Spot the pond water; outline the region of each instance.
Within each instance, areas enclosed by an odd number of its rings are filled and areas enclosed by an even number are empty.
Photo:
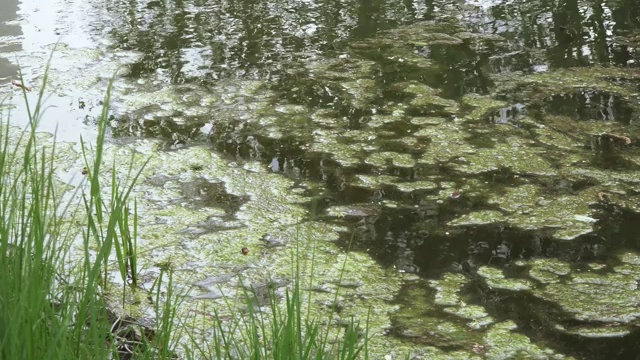
[[[389,309],[386,336],[432,356],[506,358],[515,357],[607,359],[631,359],[640,354],[640,227],[640,114],[640,3],[634,0],[295,1],[156,1],[17,1],[0,3],[0,85],[9,84],[21,64],[26,81],[36,82],[54,42],[60,41],[52,63],[53,118],[64,141],[91,134],[107,79],[118,68],[111,133],[113,144],[130,143],[141,138],[154,139],[165,161],[180,161],[193,172],[219,164],[209,175],[186,180],[175,174],[150,174],[146,182],[160,189],[175,181],[172,195],[144,191],[205,217],[191,224],[169,219],[183,213],[152,214],[181,231],[195,243],[205,234],[236,248],[229,232],[245,230],[275,258],[285,227],[306,222],[337,236],[337,250],[327,250],[329,260],[349,247],[378,269],[366,285],[378,282],[394,290],[383,302]],[[15,90],[3,90],[20,112]],[[252,187],[268,187],[272,194]],[[42,130],[56,129],[50,122]]]

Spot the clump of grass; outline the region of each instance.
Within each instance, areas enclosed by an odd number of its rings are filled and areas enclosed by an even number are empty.
[[[108,356],[108,348],[104,346],[105,335],[109,329],[106,323],[98,321],[104,314],[95,288],[81,287],[90,281],[75,283],[69,282],[70,277],[56,276],[64,272],[63,263],[67,249],[77,232],[64,225],[62,219],[72,210],[70,204],[64,205],[61,201],[61,190],[55,179],[56,157],[55,139],[49,144],[40,143],[36,131],[43,114],[44,84],[40,90],[35,106],[31,107],[23,90],[30,124],[16,136],[12,131],[9,122],[10,112],[1,114],[0,155],[0,253],[0,310],[0,358],[10,359],[63,358],[79,358],[93,352],[97,356]],[[47,83],[48,66],[42,83]],[[85,314],[79,315],[79,309],[85,307]],[[95,263],[100,264],[104,259],[95,259]],[[90,311],[92,318],[86,316]]]
[[[89,159],[90,148],[81,137],[82,154],[86,165],[85,169],[91,169],[88,173],[90,188],[89,194],[84,194],[84,203],[87,216],[87,227],[84,234],[87,246],[92,241],[100,247],[101,253],[107,256],[115,249],[116,259],[121,280],[125,283],[130,282],[133,287],[137,287],[137,202],[134,201],[133,214],[130,213],[129,196],[150,158],[134,173],[133,168],[134,163],[133,153],[128,169],[127,175],[124,181],[117,180],[117,172],[115,158],[111,171],[111,181],[109,188],[111,196],[108,202],[102,198],[103,187],[100,181],[100,176],[106,131],[108,122],[108,110],[110,104],[112,81],[110,81],[103,103],[103,108],[98,125],[98,133],[93,163]],[[103,286],[107,287],[108,275],[108,261],[100,262],[103,272]],[[125,296],[126,287],[123,287],[123,304]]]
[[[137,270],[136,246],[137,230],[137,203],[133,203],[133,214],[130,214],[129,195],[142,170],[133,173],[130,165],[128,181],[117,182],[114,168],[108,190],[112,195],[107,203],[101,198],[104,190],[99,180],[111,92],[111,82],[106,93],[102,115],[98,122],[99,134],[93,156],[90,161],[88,145],[82,142],[84,158],[90,173],[90,191],[82,196],[83,204],[62,201],[63,188],[55,179],[56,140],[45,142],[39,140],[37,129],[44,112],[44,96],[49,70],[47,66],[35,105],[29,104],[24,87],[23,95],[30,124],[16,135],[9,121],[12,115],[9,107],[0,107],[0,275],[0,359],[63,359],[86,358],[100,359],[119,358],[117,335],[113,333],[114,319],[102,296],[107,277],[109,256],[115,247],[119,272],[124,280],[130,279],[135,287]],[[135,349],[138,358],[172,358],[173,339],[161,333],[160,338],[167,337],[156,352],[156,345],[143,341]],[[84,261],[72,269],[64,265],[69,255],[69,248],[78,237],[83,239]],[[165,307],[157,310],[163,319],[161,330],[170,335],[174,313],[170,309],[171,303],[165,303]],[[85,219],[87,224],[84,231],[67,219]]]
[[[351,317],[342,327],[333,323],[339,296],[339,286],[334,295],[333,304],[326,323],[311,315],[311,290],[302,290],[302,284],[306,284],[311,289],[315,259],[315,241],[303,243],[312,246],[311,253],[310,275],[306,282],[301,273],[302,257],[299,245],[303,240],[298,233],[297,245],[292,251],[292,277],[291,288],[285,289],[284,304],[280,304],[274,286],[269,287],[269,304],[265,312],[255,302],[257,295],[255,289],[243,291],[246,311],[232,312],[238,314],[225,324],[218,312],[214,310],[214,326],[210,338],[202,342],[190,334],[195,354],[190,353],[190,358],[219,359],[223,358],[244,359],[285,359],[289,360],[336,359],[344,360],[361,358],[368,359],[369,321],[367,317],[363,330],[359,321]],[[345,272],[347,257],[340,272],[339,283]],[[225,298],[228,309],[235,309],[234,304],[230,300]],[[309,253],[308,248],[303,253]]]

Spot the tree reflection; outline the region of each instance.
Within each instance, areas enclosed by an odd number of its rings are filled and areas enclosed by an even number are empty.
[[[615,6],[611,7],[611,17],[613,21],[613,35],[623,37],[634,34],[637,36],[640,29],[640,4],[634,0],[623,0],[615,2]],[[613,45],[612,55],[612,59],[615,64],[626,65],[633,58],[632,54],[635,52],[635,48],[640,44],[639,40],[634,44],[625,43]]]
[[[112,32],[120,48],[141,51],[144,55],[131,69],[131,76],[136,77],[161,71],[169,82],[207,83],[226,77],[272,78],[282,72],[283,67],[317,56],[335,57],[347,50],[347,45],[353,41],[384,36],[386,30],[423,20],[438,21],[447,18],[457,18],[466,30],[503,35],[509,42],[505,49],[490,49],[484,52],[473,48],[433,52],[433,56],[446,55],[437,59],[458,70],[448,76],[449,93],[457,95],[469,90],[485,90],[492,85],[482,79],[472,80],[470,87],[468,78],[491,62],[491,71],[537,71],[541,69],[593,65],[625,65],[633,58],[632,45],[615,43],[615,38],[628,35],[639,28],[640,16],[639,4],[633,0],[610,2],[603,0],[584,3],[572,0],[473,1],[474,6],[445,0],[399,2],[387,0],[341,2],[329,0],[313,2],[300,2],[291,0],[271,1],[224,1],[220,2],[185,0],[142,4],[130,0],[111,3],[109,8],[116,20]]]

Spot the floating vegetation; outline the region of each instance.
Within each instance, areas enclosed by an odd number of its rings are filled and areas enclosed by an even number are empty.
[[[109,8],[108,22],[96,18],[84,27],[109,29],[110,38],[90,42],[110,46],[87,49],[63,45],[59,75],[53,76],[59,106],[90,127],[99,87],[118,65],[124,69],[116,83],[117,108],[110,122],[114,144],[108,159],[117,163],[134,148],[140,153],[157,155],[138,186],[142,264],[172,264],[180,269],[174,280],[185,292],[195,286],[186,307],[219,301],[223,294],[239,295],[244,287],[236,280],[240,276],[259,287],[274,281],[281,296],[286,283],[281,281],[298,231],[318,236],[318,293],[329,294],[339,288],[349,291],[340,302],[341,320],[372,305],[377,356],[410,338],[417,358],[560,358],[605,350],[561,339],[622,338],[636,344],[637,310],[637,241],[629,236],[640,213],[639,89],[637,24],[620,15],[637,13],[635,2],[593,4],[566,2],[551,8],[540,1],[446,2],[437,0],[426,5],[386,1],[374,6],[350,4],[290,5],[222,7],[209,4],[148,4],[131,8],[118,3]],[[356,265],[345,282],[335,281],[336,258],[343,257],[348,238],[353,236]],[[19,53],[28,70],[25,84],[37,79],[39,54]],[[82,164],[65,164],[68,173],[79,174]],[[10,95],[27,87],[6,84]],[[328,297],[319,301],[326,309],[332,301]],[[131,137],[157,138],[150,142]]]

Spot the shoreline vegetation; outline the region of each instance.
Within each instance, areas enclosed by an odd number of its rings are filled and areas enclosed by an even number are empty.
[[[309,264],[298,255],[315,249],[314,241],[298,241],[291,253],[291,281],[283,301],[279,300],[273,287],[269,292],[269,305],[256,304],[254,290],[246,287],[241,297],[245,309],[230,319],[219,317],[217,310],[212,313],[213,327],[196,334],[197,325],[181,323],[175,315],[183,297],[174,292],[171,265],[164,266],[150,290],[145,295],[155,316],[154,324],[145,325],[116,309],[106,295],[121,292],[123,306],[128,292],[141,292],[137,278],[139,272],[137,254],[138,211],[136,199],[129,196],[144,169],[134,169],[131,160],[125,180],[118,178],[113,167],[109,182],[97,175],[104,174],[103,155],[113,80],[109,83],[98,124],[98,135],[95,145],[80,140],[85,168],[80,171],[87,181],[73,190],[56,179],[56,138],[43,140],[37,131],[38,124],[46,117],[44,99],[49,70],[47,65],[35,104],[29,104],[26,94],[30,89],[21,86],[29,118],[29,125],[19,133],[10,125],[11,109],[0,108],[0,275],[0,359],[344,359],[369,358],[368,346],[369,336],[368,319],[353,319],[339,324],[333,319],[339,294],[337,290],[326,319],[311,317],[311,308],[314,256]],[[70,255],[78,247],[82,252],[82,261],[72,261]],[[229,309],[238,307],[234,299],[224,298]],[[114,266],[119,274],[118,285],[111,281]],[[303,278],[301,268],[310,270],[310,276]],[[68,191],[76,192],[69,201]]]

